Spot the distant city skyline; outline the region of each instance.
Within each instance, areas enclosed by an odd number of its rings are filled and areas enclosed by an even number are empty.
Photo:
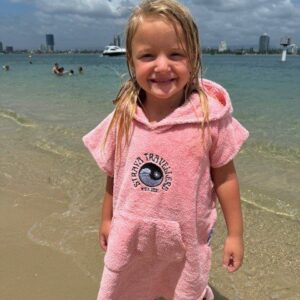
[[[44,0],[1,0],[0,8],[0,39],[4,50],[6,46],[11,46],[15,49],[40,49],[41,44],[45,44],[45,34],[52,33],[55,37],[55,50],[74,49],[100,49],[112,42],[115,35],[123,32],[130,10],[140,1],[132,0],[63,0],[54,0],[50,1]],[[221,41],[226,41],[227,48],[246,47],[259,48],[259,37],[266,32],[270,38],[269,48],[280,48],[280,38],[284,36],[290,36],[295,44],[300,45],[300,0],[251,0],[213,0],[209,1],[199,0],[181,0],[192,12],[200,29],[200,39],[203,47],[217,47]]]
[[[266,32],[258,37],[257,44],[253,45],[239,46],[227,45],[227,41],[220,41],[219,45],[210,47],[202,46],[202,50],[213,49],[218,50],[218,52],[234,51],[236,50],[247,49],[253,52],[264,54],[277,49],[277,50],[282,49],[282,45],[281,41],[288,38],[291,42],[293,38],[286,36],[281,38],[280,42],[276,46],[272,47],[270,45],[270,37]],[[71,49],[72,48],[58,49],[53,48],[55,47],[54,39],[54,35],[49,33],[44,35],[45,42],[42,42],[40,46],[34,49],[32,48],[30,49],[26,48],[20,49],[16,49],[12,46],[5,45],[5,47],[0,39],[0,52],[27,51],[53,52],[58,52],[70,51],[92,50],[90,51],[99,50],[103,50],[104,47],[95,47],[95,49],[85,49],[87,48],[81,49],[77,48]],[[112,40],[109,44],[113,45],[122,46],[120,40],[120,35],[115,35]],[[293,42],[293,47],[298,49],[298,45]]]

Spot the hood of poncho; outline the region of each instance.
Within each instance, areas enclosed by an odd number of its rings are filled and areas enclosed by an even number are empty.
[[[134,119],[147,127],[153,129],[180,124],[199,123],[203,121],[203,113],[201,107],[200,98],[198,93],[193,93],[184,103],[184,104],[177,108],[170,114],[166,117],[160,121],[156,123],[150,123],[147,118],[142,108],[138,105]],[[212,81],[205,79],[200,80],[200,85],[203,90],[206,94],[208,99],[209,113],[209,121],[212,121],[220,119],[227,115],[232,113],[233,110],[228,92],[220,85]]]

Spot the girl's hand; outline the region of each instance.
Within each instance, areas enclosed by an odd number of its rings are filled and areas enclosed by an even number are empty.
[[[227,236],[227,237],[224,244],[223,265],[223,267],[227,269],[228,272],[233,272],[237,271],[242,264],[244,253],[244,247],[243,240],[242,236]]]
[[[99,242],[100,248],[102,248],[106,253],[108,242],[108,238],[110,230],[111,222],[111,220],[107,221],[105,221],[101,222],[99,230]]]

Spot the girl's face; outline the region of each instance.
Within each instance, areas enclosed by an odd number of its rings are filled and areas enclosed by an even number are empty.
[[[132,57],[131,66],[135,74],[138,84],[146,93],[146,100],[149,104],[152,101],[167,101],[172,105],[178,106],[182,102],[184,95],[184,88],[190,77],[190,68],[187,57],[184,50],[181,45],[173,25],[161,19],[150,17],[146,17],[141,21],[133,38],[132,43]],[[182,30],[178,27],[178,34],[183,41]]]

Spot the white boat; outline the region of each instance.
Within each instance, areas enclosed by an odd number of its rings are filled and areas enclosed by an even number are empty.
[[[112,56],[125,55],[126,53],[126,49],[115,45],[109,45],[111,46],[106,46],[102,54],[108,56]]]

